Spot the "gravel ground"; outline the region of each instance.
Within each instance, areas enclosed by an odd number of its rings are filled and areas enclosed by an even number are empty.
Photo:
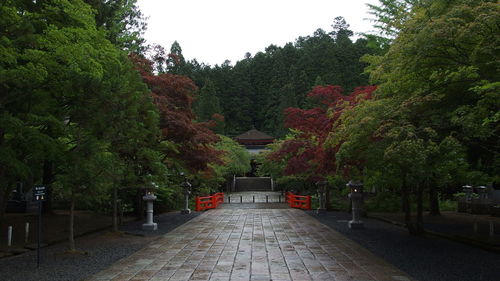
[[[500,254],[486,251],[463,244],[438,238],[410,236],[406,229],[376,220],[364,218],[365,230],[352,230],[347,227],[347,221],[351,218],[349,214],[340,212],[329,212],[317,215],[313,210],[307,212],[321,222],[346,236],[420,281],[495,281],[500,280]]]
[[[42,249],[41,254],[41,265],[37,270],[36,261],[36,251],[31,251],[27,253],[16,256],[0,259],[0,281],[65,281],[82,280],[98,272],[112,264],[118,260],[135,252],[159,236],[168,232],[180,225],[199,215],[199,213],[194,213],[187,215],[182,215],[178,212],[173,212],[160,215],[155,217],[155,222],[158,222],[158,230],[146,233],[139,229],[143,223],[138,221],[126,224],[122,230],[133,235],[119,235],[106,232],[95,233],[76,239],[76,245],[78,249],[86,252],[86,254],[64,254],[67,248],[67,244],[63,243],[50,246]]]

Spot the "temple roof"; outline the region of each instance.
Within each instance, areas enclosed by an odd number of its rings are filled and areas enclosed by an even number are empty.
[[[235,137],[235,139],[238,141],[253,140],[267,140],[271,141],[275,139],[271,136],[254,128],[252,128],[252,129]]]

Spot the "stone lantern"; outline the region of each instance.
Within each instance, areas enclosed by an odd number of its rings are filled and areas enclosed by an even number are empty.
[[[364,227],[364,223],[360,220],[361,210],[361,206],[363,198],[363,184],[358,181],[350,181],[345,185],[350,188],[349,198],[351,199],[352,203],[352,220],[348,222],[349,228],[354,229],[359,229]]]
[[[463,196],[461,196],[457,198],[457,211],[459,212],[463,212],[463,213],[467,212],[470,207],[471,202],[472,198],[472,190],[473,192],[472,186],[468,185],[464,185],[463,187],[462,185],[462,191],[466,194]]]
[[[476,214],[489,214],[489,209],[490,201],[488,198],[488,192],[487,194],[488,188],[485,186],[479,186],[475,187],[475,191],[476,190],[478,194],[478,198],[472,198],[471,203],[471,213]]]
[[[488,200],[488,192],[487,194],[488,188],[485,186],[477,186],[476,188],[478,192],[479,196],[479,198],[481,201],[485,201]]]
[[[147,189],[146,188],[146,193],[143,197],[143,199],[146,203],[146,223],[143,224],[142,227],[143,230],[157,230],[157,223],[153,223],[153,202],[158,198],[153,194],[154,190],[158,187],[155,183],[151,183],[151,188]]]
[[[183,191],[185,198],[185,207],[182,211],[181,209],[181,214],[190,214],[191,212],[191,210],[189,208],[189,196],[191,193],[191,189],[192,185],[188,182],[186,177],[183,174],[180,175],[184,176],[184,180],[182,184],[180,185],[183,187]]]
[[[318,181],[317,183],[316,181],[317,190],[319,197],[319,206],[317,210],[317,214],[322,213],[326,211],[326,197],[327,185],[327,181]]]
[[[465,185],[461,188],[463,188],[463,192],[465,193],[465,200],[468,204],[472,200],[473,188],[473,187],[469,185]]]

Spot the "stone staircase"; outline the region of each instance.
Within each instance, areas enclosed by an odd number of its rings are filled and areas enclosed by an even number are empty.
[[[273,191],[273,183],[271,177],[236,177],[235,179],[234,192],[257,191]]]

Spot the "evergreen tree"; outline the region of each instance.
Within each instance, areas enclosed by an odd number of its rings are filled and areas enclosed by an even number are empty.
[[[166,63],[166,71],[172,74],[183,75],[187,73],[185,73],[186,67],[186,62],[184,57],[182,53],[182,49],[180,45],[177,41],[173,41],[175,42],[171,45],[170,52],[167,56]]]
[[[212,120],[214,114],[222,114],[220,106],[219,100],[216,94],[214,85],[211,80],[206,80],[203,88],[199,91],[198,98],[196,99],[194,108],[197,115],[197,120],[203,122],[207,121]]]
[[[147,25],[145,19],[137,5],[137,0],[85,0],[95,11],[95,20],[97,28],[101,28],[105,30],[107,39],[115,45],[130,52],[141,52],[145,51],[143,34],[145,31]]]
[[[294,89],[293,84],[289,83],[282,88],[279,103],[277,110],[278,115],[277,118],[277,128],[275,129],[276,135],[275,137],[281,137],[285,136],[288,131],[284,124],[285,118],[285,110],[289,108],[297,108],[297,102],[296,95]]]

